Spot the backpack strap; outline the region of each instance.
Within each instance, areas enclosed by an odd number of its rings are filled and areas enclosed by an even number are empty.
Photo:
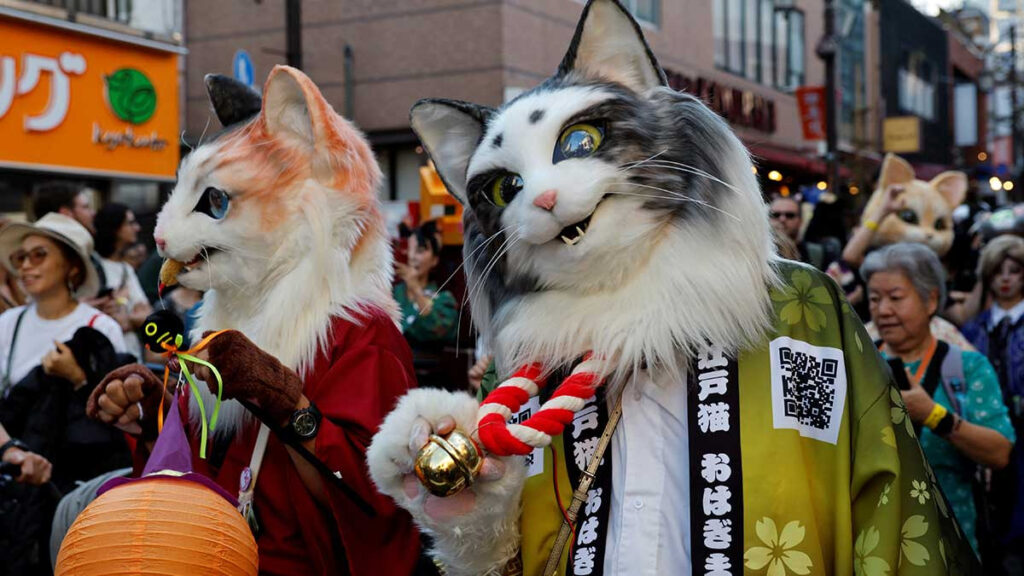
[[[825,257],[825,252],[823,247],[819,244],[810,242],[805,243],[809,261],[809,264],[820,270],[822,269]]]
[[[7,363],[3,380],[0,384],[0,397],[5,397],[7,392],[11,385],[10,378],[13,355],[18,334],[24,317],[29,307],[27,305],[18,315],[12,336],[7,358]]]
[[[93,328],[94,326],[95,321],[100,317],[100,313],[95,313],[90,319],[87,325],[88,327]]]
[[[261,532],[261,528],[254,507],[254,498],[255,486],[259,476],[269,437],[270,430],[265,424],[261,424],[259,432],[254,447],[249,466],[243,469],[239,484],[238,509],[248,524],[254,536],[258,538]]]
[[[960,401],[959,395],[963,393],[966,381],[964,373],[963,360],[963,350],[953,344],[948,344],[949,350],[942,362],[941,369],[941,383],[952,405],[953,411],[962,418],[964,417],[963,411],[963,407]]]
[[[99,287],[102,289],[107,287],[107,281],[105,271],[98,257],[95,252],[89,253],[89,258],[97,274]]]

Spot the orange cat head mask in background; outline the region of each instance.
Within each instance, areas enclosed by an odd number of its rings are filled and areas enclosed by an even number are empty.
[[[269,75],[262,96],[228,77],[208,76],[206,81],[215,112],[227,130],[196,148],[181,164],[176,186],[157,219],[156,238],[161,255],[182,265],[176,279],[183,285],[206,292],[198,329],[239,329],[293,368],[310,361],[323,339],[331,316],[355,313],[360,307],[374,306],[394,315],[394,304],[390,296],[391,254],[376,195],[380,174],[369,145],[361,133],[333,110],[310,79],[295,68],[276,66]]]
[[[940,257],[945,255],[952,245],[954,236],[952,218],[952,210],[962,202],[967,191],[968,184],[966,175],[962,172],[952,171],[943,172],[928,182],[916,179],[913,167],[906,160],[889,153],[883,163],[878,185],[863,213],[870,214],[883,201],[885,190],[891,186],[901,186],[904,190],[901,196],[904,200],[902,209],[886,217],[881,221],[872,243],[874,247],[902,242],[913,242],[925,244],[934,250]]]

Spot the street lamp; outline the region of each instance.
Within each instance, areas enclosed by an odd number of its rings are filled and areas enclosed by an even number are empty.
[[[838,190],[837,137],[836,114],[836,104],[835,100],[836,92],[835,63],[838,46],[838,39],[835,32],[835,0],[824,0],[824,33],[816,48],[816,55],[825,63],[825,90],[826,150],[827,180],[830,190]]]
[[[825,63],[825,93],[826,171],[826,178],[829,190],[838,190],[837,136],[836,115],[836,106],[835,61],[838,50],[839,39],[836,34],[835,25],[835,0],[824,0],[824,33],[816,47],[816,55]],[[787,13],[799,10],[795,0],[775,0],[773,9],[775,13]],[[852,20],[845,27],[852,27]]]

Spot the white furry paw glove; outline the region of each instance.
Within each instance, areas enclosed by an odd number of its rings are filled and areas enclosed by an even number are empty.
[[[486,456],[479,478],[472,486],[453,496],[442,498],[430,495],[420,483],[413,470],[416,455],[427,444],[430,433],[444,435],[456,428],[468,433],[475,429],[479,402],[466,394],[433,389],[418,389],[409,392],[386,418],[367,451],[370,475],[380,491],[395,500],[399,506],[409,511],[421,529],[433,536],[435,545],[432,556],[442,563],[451,576],[487,574],[501,569],[507,561],[517,553],[519,542],[519,505],[526,469],[521,457],[499,458]]]

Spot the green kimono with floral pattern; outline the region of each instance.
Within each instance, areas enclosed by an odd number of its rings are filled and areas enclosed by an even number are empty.
[[[737,365],[742,500],[740,530],[733,526],[733,536],[740,538],[742,566],[705,566],[695,562],[692,574],[906,576],[980,574],[980,566],[941,493],[911,427],[905,426],[905,408],[886,367],[857,317],[831,279],[808,266],[786,261],[778,265],[783,284],[770,292],[775,314],[774,328],[758,347],[740,352]],[[543,469],[529,475],[523,496],[521,557],[526,575],[541,574],[563,518],[551,484],[556,481],[565,506],[573,491],[567,473],[565,444],[573,441],[567,431],[543,452]],[[702,471],[691,466],[691,492],[701,481]],[[562,566],[572,575],[572,559],[566,546]],[[816,383],[835,383],[825,392]],[[791,375],[802,370],[805,377],[794,379]],[[799,379],[801,386],[786,388]]]

